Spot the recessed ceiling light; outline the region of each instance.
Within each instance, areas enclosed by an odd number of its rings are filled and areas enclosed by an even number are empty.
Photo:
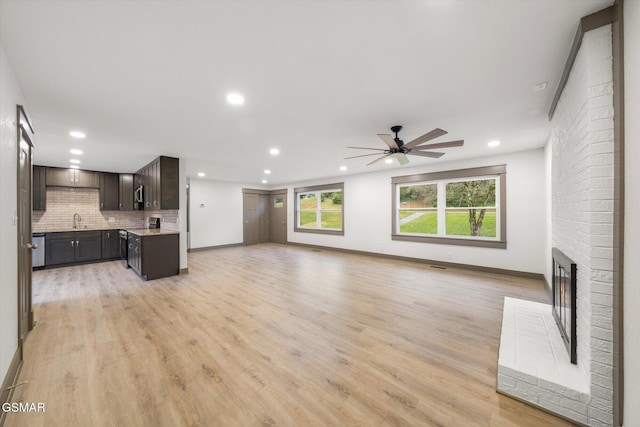
[[[273,155],[278,155],[280,153],[279,149],[275,148],[271,148],[269,151],[270,154]]]
[[[83,153],[83,151],[78,149],[71,149],[70,152],[71,154],[78,155],[82,155]]]
[[[500,145],[500,141],[498,140],[492,140],[494,141],[490,141],[488,144],[489,147],[496,147]]]
[[[342,171],[346,171],[347,169],[347,167],[345,166],[340,166],[339,170],[340,169]]]
[[[266,184],[268,181],[265,179],[264,178],[261,182],[263,183],[261,184]]]
[[[388,157],[385,161],[386,164],[391,164],[393,163],[393,159],[389,158]]]
[[[227,96],[227,100],[230,104],[235,105],[240,105],[244,104],[244,98],[241,94],[237,93],[229,93]]]
[[[201,172],[199,172],[198,175],[200,177],[204,177],[205,175],[205,173]]]
[[[265,169],[267,170],[264,170],[264,174],[271,174],[271,171],[269,169]]]
[[[77,165],[71,164],[73,165],[68,166],[73,169],[77,169],[80,167]]]
[[[543,83],[539,83],[534,86],[534,91],[541,91],[547,88],[547,82],[541,82]]]
[[[83,132],[77,131],[71,131],[69,135],[75,138],[79,138],[81,139],[86,137],[86,136]]]
[[[70,163],[75,164],[79,164],[80,162],[80,160],[76,159],[70,159]]]

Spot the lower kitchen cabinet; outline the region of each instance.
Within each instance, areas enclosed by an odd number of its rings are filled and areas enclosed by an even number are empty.
[[[75,232],[54,232],[54,233],[45,233],[45,265],[47,266],[72,263],[75,262]]]
[[[102,230],[102,259],[114,259],[120,257],[120,238],[117,230]]]
[[[77,232],[57,232],[45,234],[45,265],[48,266],[98,260],[102,259],[102,240],[101,231],[79,231]]]
[[[179,265],[180,261],[179,248],[179,234],[168,234],[145,236],[140,236],[130,232],[128,236],[128,260],[129,266],[145,280],[151,280],[175,275],[179,274]]]

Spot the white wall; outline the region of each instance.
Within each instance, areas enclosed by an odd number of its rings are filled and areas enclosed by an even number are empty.
[[[24,105],[24,98],[19,85],[2,47],[0,46],[0,221],[0,383],[4,380],[9,366],[17,348],[18,315],[17,310],[17,230],[13,217],[17,214],[16,187],[17,137],[16,123],[16,104]]]
[[[541,274],[545,268],[545,214],[545,161],[543,148],[528,151],[455,162],[439,161],[427,166],[387,169],[377,172],[294,184],[289,187],[288,241],[292,242],[387,254],[447,262],[459,263]],[[391,177],[423,173],[494,165],[507,164],[506,186],[507,190],[507,250],[399,241],[391,241]],[[345,235],[339,236],[294,232],[294,187],[326,184],[344,181],[344,196]]]
[[[191,179],[189,184],[190,245],[191,249],[242,243],[243,239],[243,199],[242,188],[251,187],[246,185],[218,181]]]
[[[184,158],[180,158],[179,163],[179,199],[178,226],[180,233],[179,247],[180,249],[180,269],[187,269],[188,265],[187,252],[188,248],[187,235],[187,217],[186,219],[187,211],[187,176],[186,178],[187,163]]]
[[[551,281],[552,259],[551,255],[552,249],[552,226],[551,222],[552,214],[552,180],[551,176],[552,166],[552,159],[553,153],[551,141],[549,141],[545,147],[544,151],[545,161],[545,211],[546,215],[545,219],[546,224],[545,237],[545,261],[544,274],[549,293],[551,293]]]
[[[624,260],[624,379],[624,426],[640,426],[640,406],[638,402],[640,392],[640,224],[638,220],[640,213],[640,14],[640,1],[634,0],[624,2],[624,44],[625,112],[625,213]]]

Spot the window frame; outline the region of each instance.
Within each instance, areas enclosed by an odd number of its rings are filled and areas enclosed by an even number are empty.
[[[392,199],[392,227],[391,234],[392,240],[428,243],[506,249],[507,241],[506,164],[490,166],[428,173],[396,177],[392,177],[391,191]],[[434,235],[400,234],[398,220],[399,186],[410,184],[435,184],[445,181],[463,181],[469,179],[480,179],[496,178],[498,187],[496,194],[496,233],[500,234],[495,238],[467,237],[458,236]],[[444,194],[438,193],[438,210],[443,209],[446,213],[446,200],[441,208],[440,202]]]
[[[294,232],[322,234],[344,236],[344,225],[345,213],[344,204],[345,200],[344,183],[337,183],[322,185],[304,187],[294,188]],[[333,190],[342,192],[341,214],[341,226],[340,230],[332,229],[315,228],[299,227],[299,221],[300,212],[299,205],[299,195],[302,194],[327,192]]]

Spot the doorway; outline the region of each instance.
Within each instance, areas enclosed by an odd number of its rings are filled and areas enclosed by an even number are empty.
[[[271,191],[265,190],[243,189],[243,244],[248,245],[271,242],[282,243],[286,243],[287,239],[287,205],[286,200],[287,190],[277,190]]]

